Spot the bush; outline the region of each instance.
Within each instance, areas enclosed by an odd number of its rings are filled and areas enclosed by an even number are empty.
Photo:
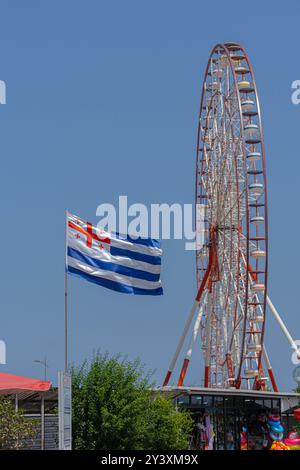
[[[117,450],[144,449],[148,450],[171,449],[187,449],[192,427],[192,420],[188,413],[177,411],[170,400],[150,391],[150,376],[145,374],[139,361],[130,362],[117,357],[110,358],[106,355],[97,355],[89,366],[85,361],[82,367],[73,370],[72,374],[73,438],[73,449],[104,449]]]
[[[33,439],[37,433],[36,423],[32,420],[26,419],[21,411],[16,412],[14,406],[11,401],[4,399],[0,399],[0,449],[19,449],[25,446],[25,441],[29,439]]]

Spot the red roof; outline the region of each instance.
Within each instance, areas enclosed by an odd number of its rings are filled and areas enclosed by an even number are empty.
[[[295,419],[300,421],[300,408],[298,408],[294,410],[294,417]]]
[[[51,386],[51,381],[46,381],[19,376],[13,374],[5,373],[0,372],[0,393],[3,393],[5,391],[9,391],[14,390],[19,391],[23,390],[23,391],[27,390],[32,391],[48,391]]]

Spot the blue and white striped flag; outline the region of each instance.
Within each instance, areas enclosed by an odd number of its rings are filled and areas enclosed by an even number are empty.
[[[159,241],[153,239],[135,238],[108,233],[98,228],[74,215],[67,213],[67,225],[66,268],[69,273],[80,276],[86,280],[119,292],[138,295],[163,295],[160,277],[161,260],[162,252]]]

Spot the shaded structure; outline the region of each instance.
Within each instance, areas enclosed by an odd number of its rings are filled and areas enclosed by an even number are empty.
[[[15,411],[22,410],[26,418],[32,419],[38,422],[39,431],[33,442],[28,443],[24,440],[24,446],[30,446],[31,449],[38,449],[42,450],[58,448],[58,416],[57,412],[58,402],[58,394],[57,389],[53,389],[50,381],[35,379],[7,373],[0,373],[0,396],[7,398],[15,403]]]
[[[189,387],[170,387],[157,388],[156,391],[173,399],[176,407],[190,411],[195,423],[194,431],[190,441],[190,449],[209,450],[239,450],[262,449],[267,432],[265,425],[266,420],[269,416],[278,415],[284,427],[284,437],[287,437],[290,432],[295,429],[296,423],[294,416],[295,409],[299,407],[300,394],[249,390],[224,389]]]

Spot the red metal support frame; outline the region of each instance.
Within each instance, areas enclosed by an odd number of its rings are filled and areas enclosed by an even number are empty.
[[[216,256],[214,252],[215,250],[215,231],[214,227],[211,227],[210,232],[209,255],[209,259],[205,274],[203,278],[200,286],[196,295],[195,299],[199,304],[204,291],[208,283],[210,286],[210,276],[215,263]],[[189,364],[189,359],[185,357],[183,363],[178,381],[177,385],[182,387],[184,380]],[[164,383],[164,385],[168,383],[170,375],[168,370]]]

